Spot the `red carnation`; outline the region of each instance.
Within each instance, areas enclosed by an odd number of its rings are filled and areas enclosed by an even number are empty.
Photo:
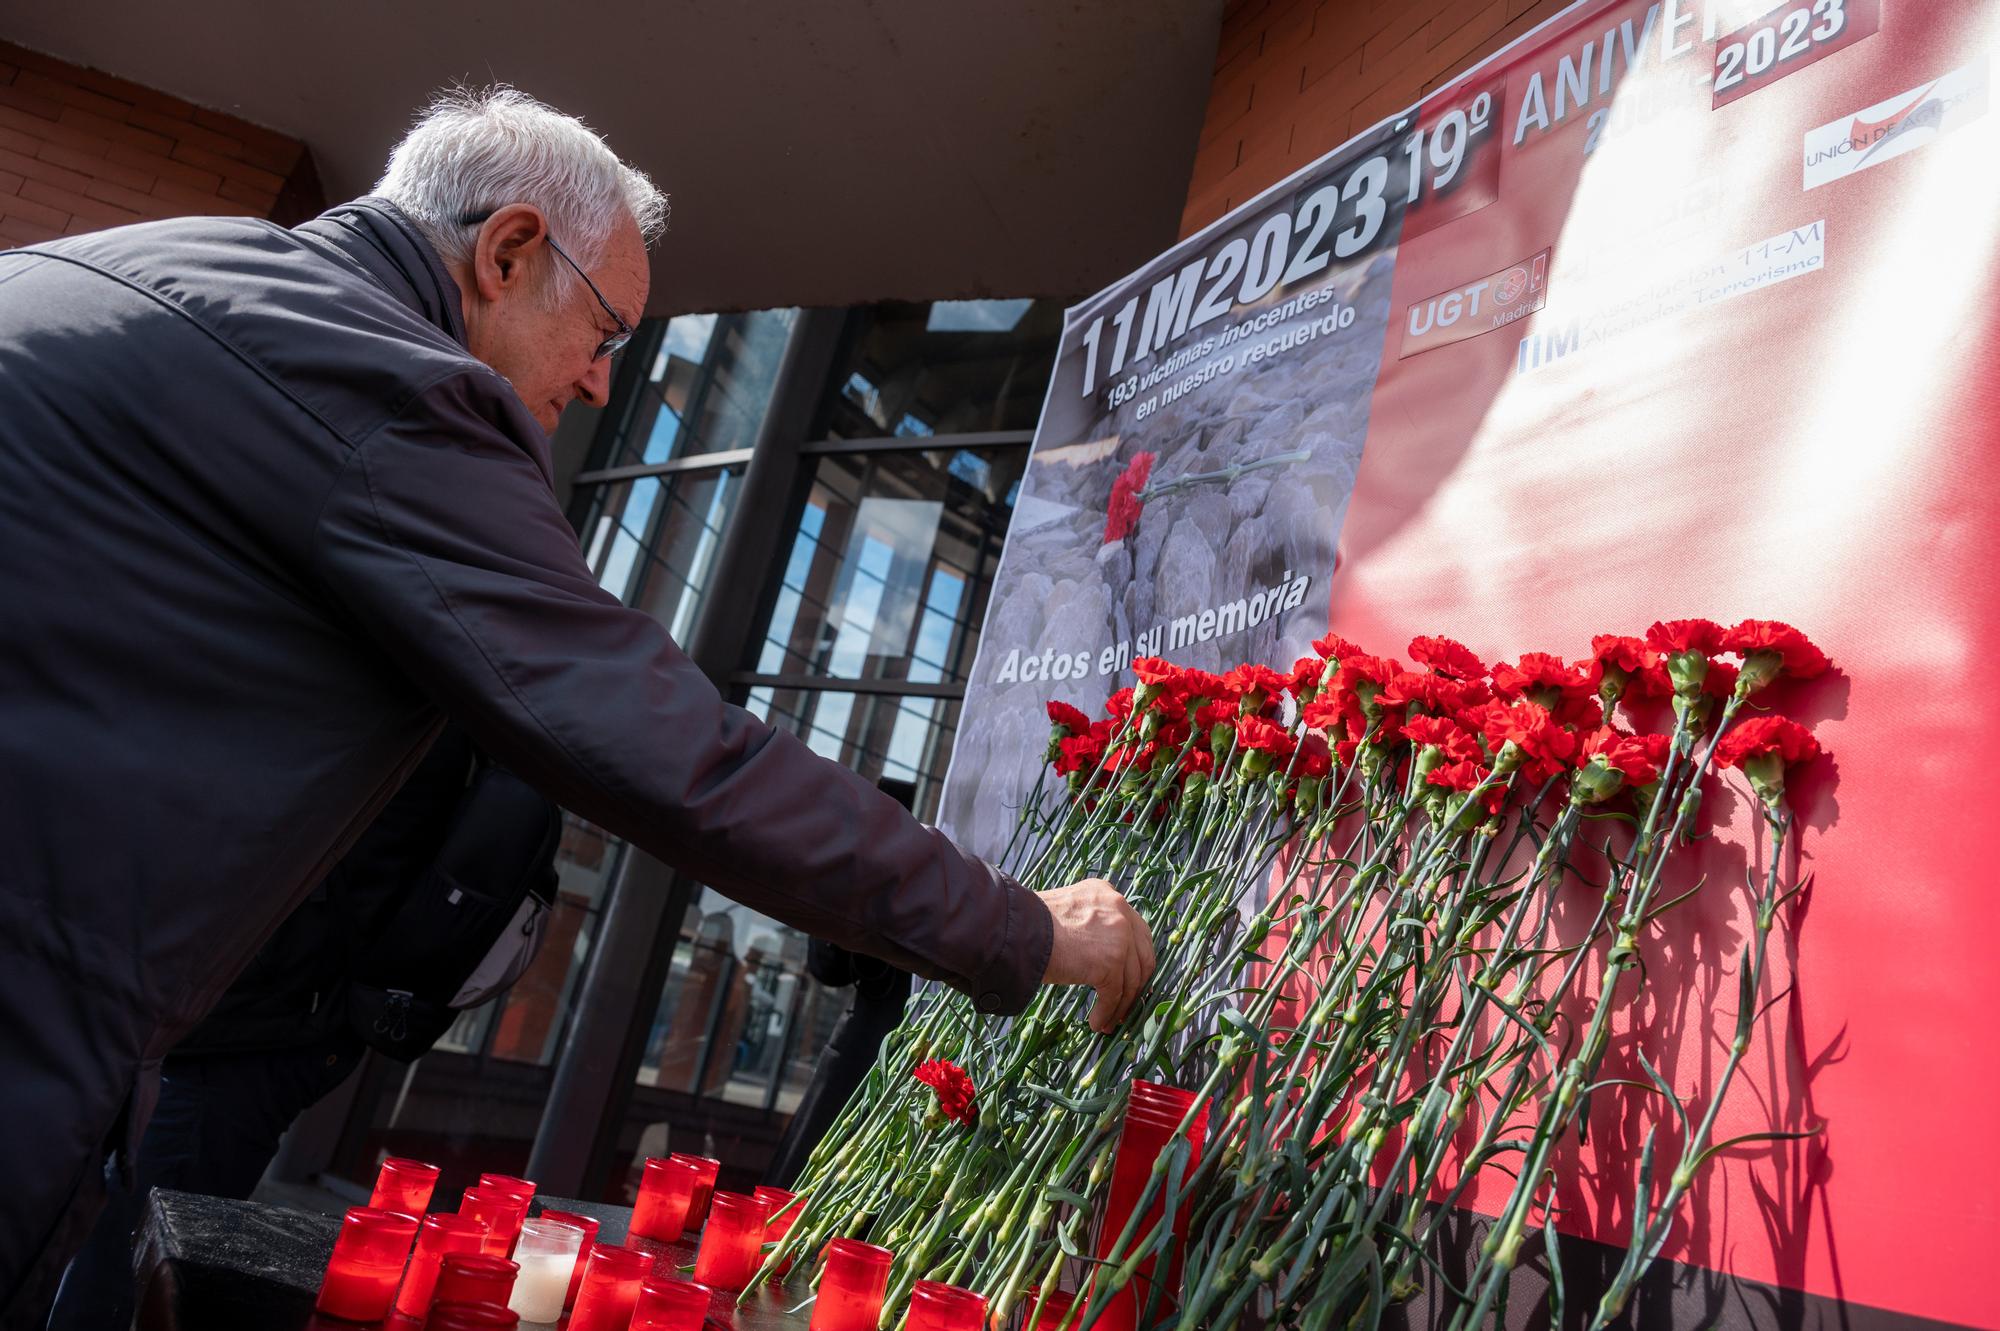
[[[1079,772],[1088,772],[1096,768],[1103,754],[1104,744],[1103,739],[1087,733],[1063,738],[1058,743],[1058,753],[1054,761],[1054,772],[1064,776]]]
[[[1658,655],[1642,639],[1631,636],[1609,635],[1596,635],[1591,639],[1593,658],[1603,667],[1617,669],[1630,675],[1658,662]]]
[[[1321,657],[1329,660],[1344,661],[1349,657],[1364,654],[1361,648],[1335,633],[1331,632],[1312,643],[1312,647]]]
[[[1619,772],[1625,783],[1636,786],[1649,784],[1657,779],[1668,736],[1628,736],[1606,725],[1583,737],[1578,757],[1580,766],[1599,759],[1603,768]]]
[[[1425,780],[1428,785],[1463,794],[1474,790],[1489,776],[1488,769],[1474,761],[1460,761],[1442,765],[1427,773]],[[1505,784],[1491,785],[1480,799],[1488,814],[1497,814],[1505,800]]]
[[[1223,678],[1226,687],[1246,699],[1255,692],[1257,708],[1287,690],[1290,682],[1288,678],[1261,664],[1242,664],[1229,671]]]
[[[1114,481],[1108,506],[1103,542],[1107,544],[1124,539],[1137,526],[1143,506],[1140,496],[1148,481],[1155,457],[1153,452],[1140,452],[1133,457],[1124,471]]]
[[[1155,657],[1139,657],[1132,662],[1133,673],[1142,684],[1163,685],[1176,683],[1181,677],[1181,668],[1161,658]]]
[[[1417,716],[1403,724],[1403,736],[1419,746],[1431,746],[1439,749],[1447,761],[1454,762],[1462,761],[1483,762],[1485,756],[1476,739],[1458,724],[1450,719],[1434,716]]]
[[[1561,689],[1575,677],[1560,657],[1546,653],[1529,653],[1522,656],[1517,664],[1499,663],[1493,669],[1492,687],[1496,695],[1510,699],[1523,696],[1531,689],[1538,687]]]
[[[1565,768],[1575,753],[1577,741],[1574,735],[1560,726],[1546,708],[1526,699],[1510,703],[1494,702],[1481,709],[1480,729],[1496,754],[1495,770],[1504,776],[1517,766],[1531,782],[1542,782]]]
[[[1404,707],[1419,705],[1435,715],[1448,715],[1476,701],[1483,701],[1486,693],[1485,686],[1476,682],[1467,683],[1442,675],[1402,671],[1392,677],[1377,696],[1379,703],[1386,707]]]
[[[1778,621],[1746,619],[1723,634],[1722,647],[1745,658],[1740,687],[1746,695],[1762,688],[1781,673],[1800,679],[1811,678],[1823,673],[1830,664],[1826,655],[1797,629]]]
[[[1332,770],[1332,756],[1330,748],[1324,736],[1316,732],[1307,732],[1298,740],[1298,751],[1294,769],[1296,775],[1303,778],[1323,778],[1330,775]]]
[[[1709,696],[1726,700],[1738,684],[1739,672],[1735,666],[1726,661],[1715,660],[1710,662],[1702,683],[1702,691]]]
[[[1414,660],[1428,666],[1438,674],[1464,681],[1478,680],[1486,675],[1487,669],[1477,656],[1462,644],[1452,639],[1434,636],[1415,637],[1410,643],[1408,650]]]
[[[1294,664],[1288,685],[1292,693],[1303,701],[1309,701],[1318,691],[1327,673],[1327,662],[1318,656],[1306,656],[1297,659]]]
[[[1117,722],[1123,722],[1131,715],[1134,699],[1134,689],[1129,687],[1118,690],[1107,699],[1106,710],[1110,717]]]
[[[1049,719],[1054,726],[1067,730],[1073,735],[1087,733],[1090,727],[1090,718],[1078,708],[1064,702],[1052,700],[1046,704]]]
[[[976,1090],[970,1077],[963,1069],[947,1060],[933,1059],[916,1064],[911,1075],[917,1080],[933,1088],[936,1095],[938,1108],[945,1118],[972,1127],[977,1121]]]
[[[1340,700],[1331,693],[1324,693],[1302,705],[1300,716],[1305,725],[1312,728],[1330,731],[1342,727],[1343,713]]]
[[[1262,717],[1252,715],[1238,717],[1236,724],[1238,745],[1241,749],[1288,755],[1294,743],[1289,733],[1282,727]]]
[[[1656,650],[1667,655],[1690,652],[1712,655],[1722,649],[1723,629],[1706,618],[1655,622],[1648,630],[1646,636],[1647,643]]]
[[[1768,804],[1776,804],[1784,794],[1785,768],[1789,765],[1810,761],[1820,755],[1820,746],[1808,730],[1790,719],[1778,716],[1762,716],[1741,723],[1724,736],[1717,746],[1714,757],[1720,766],[1742,768],[1760,797]]]
[[[1217,725],[1232,724],[1238,714],[1237,701],[1232,696],[1217,699],[1204,703],[1195,711],[1194,726],[1204,731],[1211,731]]]

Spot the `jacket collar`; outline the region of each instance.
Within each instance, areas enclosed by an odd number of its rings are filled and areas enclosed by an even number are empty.
[[[337,206],[296,228],[298,233],[329,246],[369,274],[377,282],[463,347],[467,341],[459,287],[430,245],[400,208],[380,196],[368,196]]]

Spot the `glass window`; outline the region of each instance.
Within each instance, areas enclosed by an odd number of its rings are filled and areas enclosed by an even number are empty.
[[[910,805],[921,820],[934,818],[961,706],[958,699],[888,694],[870,694],[821,689],[786,689],[762,687],[753,689],[743,705],[752,714],[799,735],[817,753],[877,781],[906,782],[915,790]]]
[[[797,311],[780,309],[721,315],[683,315],[667,321],[619,434],[598,468],[658,463],[676,458],[752,447],[765,415],[780,361]]]
[[[604,588],[628,603],[657,617],[679,641],[691,630],[707,579],[736,499],[740,471],[722,469],[649,476],[592,487],[582,528],[586,560]]]
[[[1062,325],[1062,302],[1016,299],[880,304],[855,312],[834,373],[824,415],[824,435],[842,438],[902,437],[1033,429],[1041,407]]]
[[[766,632],[753,657],[759,674],[814,674],[846,679],[900,679],[924,683],[962,683],[974,657],[978,629],[1028,449],[1016,446],[980,449],[946,448],[820,456],[783,569]]]

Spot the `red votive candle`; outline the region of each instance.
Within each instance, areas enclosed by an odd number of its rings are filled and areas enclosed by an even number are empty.
[[[698,1178],[689,1207],[685,1228],[696,1228],[705,1223],[719,1171],[719,1161],[712,1158],[681,1154],[669,1158],[687,1161],[698,1170]]]
[[[703,1229],[693,1274],[696,1282],[717,1289],[737,1293],[749,1285],[760,1264],[769,1204],[751,1195],[721,1192],[714,1194],[708,1220]]]
[[[939,1282],[916,1281],[912,1289],[909,1303],[906,1331],[984,1331],[986,1298],[969,1290]]]
[[[597,1219],[578,1214],[544,1209],[540,1218],[570,1225],[581,1230],[584,1236],[577,1255],[565,1300],[565,1309],[573,1305],[582,1281],[585,1267],[599,1227]]]
[[[665,1158],[649,1158],[644,1165],[639,1191],[628,1227],[628,1235],[670,1243],[681,1238],[689,1223],[693,1197],[700,1184],[700,1170],[688,1157],[672,1156]]]
[[[768,1212],[764,1239],[766,1243],[778,1243],[788,1234],[801,1215],[808,1199],[782,1189],[760,1185],[754,1189],[752,1195],[768,1202]],[[792,1265],[791,1259],[787,1259],[774,1275],[780,1277],[789,1271]]]
[[[491,1328],[511,1329],[519,1326],[518,1315],[505,1307],[488,1302],[472,1303],[442,1303],[434,1305],[423,1325],[423,1331],[487,1331]]]
[[[519,1267],[512,1260],[483,1253],[449,1253],[442,1257],[433,1295],[433,1305],[449,1303],[490,1303],[505,1307],[508,1303]]]
[[[502,1174],[481,1173],[477,1185],[480,1189],[518,1195],[532,1200],[538,1186],[532,1181]]]
[[[388,1157],[381,1163],[368,1206],[373,1209],[421,1217],[429,1205],[440,1171],[438,1166],[409,1158]]]
[[[431,1304],[442,1258],[448,1254],[476,1254],[481,1251],[485,1236],[484,1226],[469,1217],[446,1214],[424,1216],[417,1234],[414,1252],[394,1302],[396,1312],[411,1318],[422,1318]]]
[[[1077,1296],[1067,1291],[1051,1290],[1042,1294],[1038,1302],[1033,1305],[1027,1323],[1028,1331],[1060,1331]]]
[[[376,1321],[388,1315],[419,1223],[414,1217],[360,1206],[345,1213],[315,1304],[317,1311],[334,1318],[361,1322]]]
[[[465,1191],[460,1201],[459,1214],[479,1221],[487,1230],[483,1250],[490,1255],[504,1258],[510,1253],[526,1215],[530,1198],[515,1192],[476,1186]]]
[[[597,1243],[593,1247],[566,1331],[627,1331],[643,1283],[651,1273],[655,1260],[654,1254],[630,1247]]]
[[[1101,1259],[1111,1256],[1152,1176],[1153,1164],[1162,1155],[1196,1099],[1193,1092],[1134,1079],[1114,1159],[1112,1178],[1101,1222],[1096,1255]],[[1111,1298],[1095,1325],[1105,1331],[1127,1331],[1150,1296],[1155,1259],[1150,1257],[1139,1264],[1132,1279]],[[1189,1211],[1186,1200],[1174,1218],[1167,1295],[1170,1300],[1178,1292]],[[1201,1158],[1208,1110],[1204,1104],[1188,1128],[1190,1154],[1185,1176],[1191,1174]],[[1141,1239],[1158,1223],[1165,1206],[1165,1178],[1134,1231],[1134,1241]]]
[[[810,1320],[810,1331],[876,1331],[893,1259],[890,1249],[848,1238],[836,1238],[827,1243],[825,1265]]]
[[[701,1331],[711,1300],[711,1291],[708,1287],[676,1278],[656,1276],[643,1281],[628,1331]]]

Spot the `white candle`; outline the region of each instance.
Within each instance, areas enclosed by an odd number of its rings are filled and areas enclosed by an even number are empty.
[[[508,1305],[524,1322],[553,1323],[560,1319],[576,1256],[572,1253],[517,1253],[516,1258],[519,1268]]]

